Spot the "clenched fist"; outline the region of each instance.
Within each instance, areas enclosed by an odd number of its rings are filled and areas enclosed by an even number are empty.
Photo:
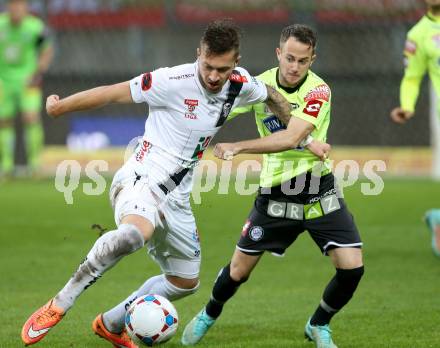
[[[59,103],[60,99],[58,95],[49,95],[51,96],[47,97],[46,104],[46,108],[47,114],[53,117],[56,117],[60,115],[58,114],[56,110]]]
[[[396,123],[401,124],[407,123],[405,122],[412,117],[414,113],[406,110],[404,110],[400,107],[396,107],[391,111],[390,115],[391,119]]]
[[[216,157],[223,160],[232,160],[235,154],[236,155],[239,151],[239,150],[234,143],[217,143],[214,148],[213,152],[215,157]]]

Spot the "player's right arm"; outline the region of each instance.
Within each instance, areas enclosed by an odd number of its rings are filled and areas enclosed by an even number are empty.
[[[77,93],[65,98],[60,99],[58,95],[51,95],[47,98],[46,105],[46,110],[49,115],[53,117],[57,117],[67,113],[98,108],[109,104],[118,103],[122,104],[125,103],[132,103],[133,101],[130,89],[130,81],[120,83],[106,86],[102,86],[87,90]]]
[[[168,74],[168,68],[163,68],[150,72],[144,73],[128,81],[112,85],[98,87],[88,90],[80,92],[63,99],[56,95],[52,95],[47,98],[46,106],[47,112],[50,116],[57,117],[66,113],[97,108],[110,104],[142,103],[145,102],[152,106],[162,106],[166,104],[169,93],[168,88],[169,83]]]
[[[277,131],[271,134],[258,139],[247,140],[234,143],[218,143],[214,150],[214,155],[219,158],[229,159],[238,154],[243,153],[259,154],[262,153],[274,153],[294,149],[313,131],[320,128],[325,120],[329,118],[330,112],[331,94],[330,89],[325,83],[312,88],[307,94],[303,96],[304,100],[303,105],[296,110],[291,111],[291,106],[284,97],[271,87],[268,86],[268,98],[272,101],[266,104],[270,107],[274,106],[274,112],[280,111],[277,116],[283,123],[288,124],[286,129]],[[309,149],[320,158],[325,159],[330,149],[330,145],[323,143]]]
[[[423,48],[423,37],[417,27],[409,33],[406,41],[404,50],[405,68],[404,76],[401,82],[400,89],[400,106],[395,108],[391,112],[391,118],[394,122],[402,124],[404,123],[413,116],[417,99],[419,94],[421,81],[427,70],[427,63],[428,58]]]

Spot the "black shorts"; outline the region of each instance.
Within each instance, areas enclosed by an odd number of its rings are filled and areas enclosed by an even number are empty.
[[[334,177],[331,173],[323,176],[319,179],[308,173],[303,175],[301,179],[297,177],[279,186],[270,188],[260,188],[252,209],[244,226],[236,248],[247,254],[257,255],[267,251],[282,255],[289,246],[295,241],[299,234],[306,230],[324,254],[329,250],[340,247],[361,247],[362,243],[352,215],[349,211],[344,201],[340,196],[334,182]],[[289,192],[285,189],[294,189],[296,182],[298,187]],[[298,188],[304,187],[301,192],[297,194]]]

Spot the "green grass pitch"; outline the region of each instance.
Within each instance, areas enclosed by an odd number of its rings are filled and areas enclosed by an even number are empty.
[[[334,339],[340,348],[352,347],[359,348],[389,347],[393,348],[440,347],[440,260],[431,253],[429,233],[421,220],[424,210],[440,206],[440,185],[427,180],[387,180],[382,194],[378,196],[362,196],[359,184],[346,190],[346,200],[355,217],[365,243],[364,254],[366,273],[352,301],[333,319],[332,326]],[[63,286],[96,239],[98,233],[89,227],[95,222],[111,228],[115,225],[106,195],[86,196],[78,190],[74,194],[74,205],[66,205],[62,194],[55,190],[53,181],[14,181],[0,184],[0,254],[1,261],[0,304],[1,320],[0,331],[0,348],[21,347],[20,332],[22,324],[35,309],[43,304]],[[227,305],[221,318],[211,330],[200,347],[304,347],[314,347],[302,337],[304,324],[317,305],[324,287],[333,273],[329,260],[321,255],[307,234],[303,234],[282,259],[266,254],[251,278]],[[219,195],[215,191],[202,195],[202,205],[194,206],[202,243],[201,286],[199,292],[176,303],[181,323],[177,336],[166,346],[178,348],[183,327],[208,299],[212,285],[218,271],[229,260],[242,227],[253,200],[253,196]],[[122,261],[82,295],[63,321],[36,347],[110,347],[108,343],[94,335],[91,330],[91,322],[97,314],[108,309],[133,291],[148,277],[159,273],[159,269],[148,257],[144,251],[139,251]]]

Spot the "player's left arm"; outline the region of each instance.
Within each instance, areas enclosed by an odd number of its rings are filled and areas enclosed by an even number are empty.
[[[417,31],[411,31],[408,35],[405,45],[404,54],[404,63],[405,67],[404,76],[402,79],[400,87],[400,106],[393,109],[390,114],[392,120],[397,123],[402,124],[414,116],[415,106],[419,95],[421,82],[428,69],[428,57],[424,49],[423,43],[424,37],[420,35]]]
[[[51,63],[53,59],[54,54],[54,50],[52,45],[49,45],[41,49],[38,59],[37,70],[37,72],[43,74],[48,70]]]
[[[53,60],[54,53],[53,42],[48,28],[44,28],[38,35],[35,43],[38,54],[37,68],[32,76],[29,81],[29,86],[41,86],[43,76],[49,68]]]

